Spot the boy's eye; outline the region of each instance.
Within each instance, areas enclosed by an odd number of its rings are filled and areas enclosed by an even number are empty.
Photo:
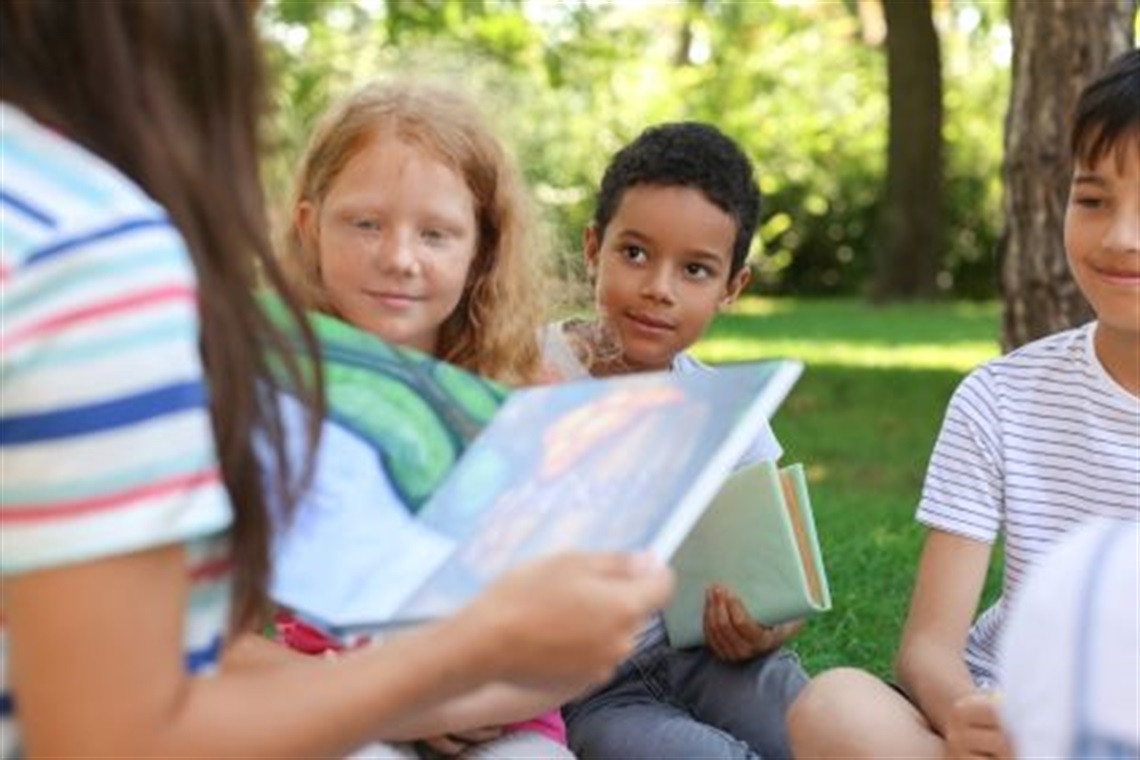
[[[684,266],[685,275],[693,279],[706,279],[714,276],[715,272],[708,266],[703,264],[691,263]]]
[[[1079,195],[1073,198],[1073,203],[1078,206],[1088,209],[1098,209],[1103,207],[1106,203],[1105,199],[1097,196]]]

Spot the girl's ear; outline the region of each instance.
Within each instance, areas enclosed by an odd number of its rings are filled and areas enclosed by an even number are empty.
[[[293,224],[296,232],[303,242],[307,242],[315,237],[317,218],[317,208],[313,202],[306,200],[302,200],[295,206],[293,217]]]
[[[601,240],[595,225],[588,225],[583,232],[583,246],[587,273],[592,277],[596,274],[597,266],[600,250]]]
[[[722,309],[726,308],[736,301],[751,279],[751,269],[746,263],[730,280],[727,285],[725,294],[719,303],[718,308]]]

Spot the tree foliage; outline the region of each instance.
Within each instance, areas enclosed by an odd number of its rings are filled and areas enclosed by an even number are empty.
[[[553,230],[556,251],[572,274],[578,274],[581,230],[591,214],[594,189],[609,156],[649,124],[666,120],[697,119],[713,122],[739,141],[755,161],[765,201],[754,259],[757,289],[771,293],[828,294],[864,292],[878,245],[876,222],[881,211],[887,131],[886,65],[877,0],[806,4],[686,0],[670,3],[519,0],[277,0],[264,5],[263,20],[278,78],[274,131],[276,152],[266,171],[271,197],[284,198],[293,164],[316,115],[338,94],[374,78],[409,76],[441,80],[474,95],[515,154]],[[942,39],[945,83],[945,135],[946,250],[936,274],[942,292],[985,297],[995,294],[994,246],[1000,221],[1001,120],[1008,84],[1008,27],[1001,7],[979,1],[935,3],[935,17]]]

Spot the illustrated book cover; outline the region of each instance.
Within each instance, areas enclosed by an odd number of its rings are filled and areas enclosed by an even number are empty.
[[[328,317],[313,317],[325,367],[328,404],[311,485],[296,515],[275,543],[271,596],[275,601],[334,636],[384,630],[447,615],[469,601],[494,577],[528,559],[565,550],[652,550],[665,561],[673,554],[766,420],[772,416],[803,370],[791,359],[743,363],[695,374],[651,373],[510,390],[414,351],[394,347]]]

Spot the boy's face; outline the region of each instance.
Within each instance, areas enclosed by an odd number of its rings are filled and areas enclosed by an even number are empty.
[[[1069,266],[1078,285],[1096,313],[1101,327],[1122,335],[1140,336],[1140,141],[1129,135],[1130,143],[1107,152],[1095,166],[1087,166],[1076,162],[1065,220],[1064,237]]]
[[[674,357],[697,341],[719,309],[733,302],[749,279],[747,266],[729,280],[733,245],[737,234],[735,221],[696,189],[677,186],[636,185],[625,190],[614,214],[604,230],[586,229],[585,252],[588,267],[596,276],[596,301],[598,313],[619,338],[625,364],[636,371],[668,369]]]

